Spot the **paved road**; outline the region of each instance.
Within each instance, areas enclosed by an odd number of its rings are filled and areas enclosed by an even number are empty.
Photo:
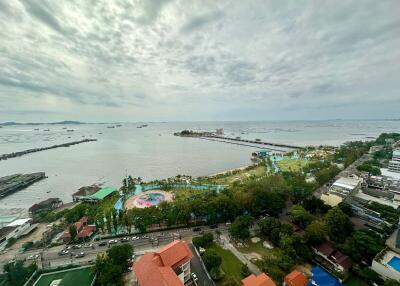
[[[28,251],[22,254],[16,254],[14,259],[19,260],[27,260],[28,257],[38,255],[38,266],[47,268],[67,265],[72,263],[77,264],[85,264],[89,262],[94,262],[98,253],[103,253],[108,249],[108,245],[102,247],[98,246],[100,242],[107,242],[111,239],[106,239],[95,242],[90,242],[94,244],[94,249],[90,248],[72,249],[68,250],[74,255],[69,255],[71,254],[60,256],[59,253],[61,250],[65,249],[65,245],[43,249],[39,249]],[[126,243],[133,245],[135,253],[138,257],[145,252],[151,251],[169,243],[177,238],[190,240],[193,236],[197,236],[201,234],[201,232],[194,232],[192,228],[181,228],[181,229],[162,231],[141,235],[137,235],[139,239],[133,240],[132,239],[135,235],[127,236],[131,239]],[[3,265],[9,262],[9,257],[0,255],[0,272],[2,271]],[[84,252],[85,256],[81,258],[75,258],[75,253]],[[221,231],[226,231],[226,227],[221,225],[219,229]],[[207,227],[201,227],[205,231],[213,231]],[[118,244],[123,244],[118,237]]]
[[[191,271],[196,274],[198,278],[197,283],[198,286],[215,286],[214,282],[210,279],[201,263],[200,259],[197,255],[193,245],[191,244],[190,243],[190,247],[193,254],[193,257],[190,263],[191,263]]]

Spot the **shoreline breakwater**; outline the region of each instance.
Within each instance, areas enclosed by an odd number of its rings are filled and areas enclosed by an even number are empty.
[[[68,147],[79,144],[84,143],[90,142],[97,141],[97,139],[84,139],[82,140],[76,141],[60,144],[49,146],[47,147],[35,148],[22,151],[4,154],[0,154],[0,161],[5,160],[12,158],[18,157],[32,153],[48,150],[63,147]]]

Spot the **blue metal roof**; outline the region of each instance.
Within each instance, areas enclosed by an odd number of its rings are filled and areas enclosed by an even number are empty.
[[[312,268],[312,276],[310,282],[306,285],[308,286],[312,286],[316,285],[319,286],[344,286],[340,282],[329,273],[317,265],[316,267]],[[311,284],[313,280],[314,284]]]

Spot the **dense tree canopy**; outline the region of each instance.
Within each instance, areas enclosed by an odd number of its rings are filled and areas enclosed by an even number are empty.
[[[350,220],[348,216],[338,207],[334,207],[328,211],[324,218],[327,229],[328,234],[331,240],[338,242],[342,242],[350,235],[353,230],[353,225]]]

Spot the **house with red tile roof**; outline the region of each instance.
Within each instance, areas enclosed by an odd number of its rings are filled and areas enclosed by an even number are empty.
[[[312,248],[316,254],[322,258],[332,266],[336,271],[341,272],[348,272],[352,265],[352,261],[350,257],[341,253],[340,251],[336,251],[334,248],[334,244],[330,241],[326,241],[318,245],[312,247]]]
[[[139,286],[153,286],[157,285],[164,286],[183,286],[190,278],[190,261],[193,255],[189,247],[185,241],[177,240],[154,252],[145,253],[139,260],[134,263],[133,268]]]
[[[88,225],[88,218],[85,216],[73,224],[75,225],[77,232],[77,236],[75,236],[79,239],[84,239],[90,237],[96,230],[96,226],[94,225]],[[68,229],[64,231],[64,232],[59,238],[59,240],[63,240],[63,242],[67,243],[71,241],[71,236],[69,232],[69,229]]]
[[[284,277],[284,286],[306,286],[308,282],[308,279],[302,272],[295,270],[293,271]]]
[[[264,273],[261,273],[261,274],[257,276],[253,274],[250,275],[242,280],[242,286],[276,286],[276,285],[270,277]]]

